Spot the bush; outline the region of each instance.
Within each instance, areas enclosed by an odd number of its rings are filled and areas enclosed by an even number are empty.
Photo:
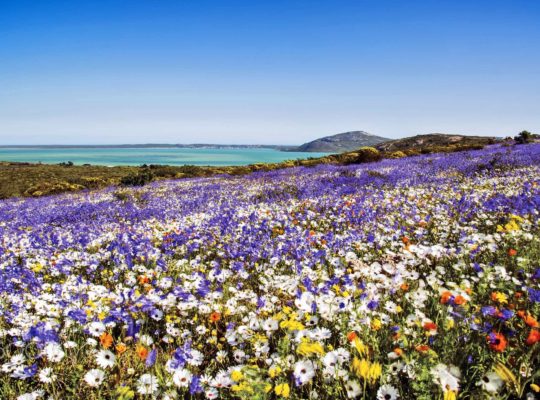
[[[386,158],[393,159],[402,158],[408,156],[402,151],[395,151],[386,155]]]
[[[525,130],[521,132],[516,136],[515,135],[514,140],[519,144],[524,144],[533,142],[533,134],[530,132]]]
[[[348,154],[344,161],[345,164],[354,164],[372,162],[378,161],[382,159],[381,153],[376,149],[372,147],[363,147],[353,152]]]
[[[154,176],[150,170],[146,168],[136,174],[130,174],[126,176],[121,178],[120,183],[124,186],[142,186],[150,182],[154,179]]]

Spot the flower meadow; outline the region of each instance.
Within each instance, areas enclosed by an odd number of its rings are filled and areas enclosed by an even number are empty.
[[[230,176],[158,182],[139,188],[117,188],[31,199],[11,199],[0,202],[0,399],[9,399],[348,399],[540,399],[540,144],[508,146],[494,145],[478,151],[426,155],[350,166],[322,165],[310,168],[292,168],[237,177]]]

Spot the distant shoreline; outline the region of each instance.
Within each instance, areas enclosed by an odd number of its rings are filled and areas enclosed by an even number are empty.
[[[93,145],[11,145],[0,145],[0,148],[5,149],[33,149],[112,149],[123,149],[130,148],[137,149],[146,148],[150,149],[155,148],[171,148],[194,149],[272,149],[282,151],[293,151],[299,146],[288,145],[263,145],[233,144],[229,145],[225,144],[160,144],[150,143],[148,144],[135,144]]]

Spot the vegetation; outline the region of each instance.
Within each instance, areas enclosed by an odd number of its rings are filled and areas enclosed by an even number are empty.
[[[398,158],[439,152],[446,153],[483,148],[486,142],[467,141],[448,145],[437,145],[430,142],[424,146],[416,146],[396,151],[386,151],[370,147],[363,147],[355,151],[321,157],[286,161],[279,163],[253,164],[246,166],[227,166],[223,167],[186,165],[182,166],[151,165],[106,167],[86,164],[81,166],[75,165],[70,161],[54,165],[8,162],[0,162],[0,199],[12,197],[37,197],[73,191],[97,189],[112,185],[135,186],[140,186],[155,180],[201,177],[217,175],[242,175],[258,171],[266,171],[301,166],[310,167],[322,164],[331,164],[344,165],[378,161],[384,158]]]
[[[534,139],[538,137],[538,135],[535,135],[528,131],[524,130],[519,133],[514,139],[516,143],[521,144],[531,143],[535,140]]]
[[[239,177],[161,181],[141,187],[128,187],[0,202],[0,400],[205,400],[325,400],[488,400],[537,399],[540,388],[540,144],[492,146],[483,150],[382,160],[376,163],[289,168]],[[371,157],[378,153],[365,149],[354,153]],[[141,167],[141,175],[161,168]]]

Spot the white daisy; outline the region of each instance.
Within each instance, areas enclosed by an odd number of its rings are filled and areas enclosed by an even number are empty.
[[[101,370],[97,369],[91,369],[85,374],[84,379],[87,384],[92,387],[96,387],[100,386],[103,381],[105,377],[105,373]]]
[[[191,350],[190,358],[187,361],[189,365],[193,366],[197,366],[201,365],[204,360],[204,354],[201,352],[197,350]]]
[[[47,368],[44,368],[40,371],[38,376],[40,381],[43,383],[50,383],[54,382],[57,378],[57,375],[53,373],[53,369],[49,367],[45,367]]]
[[[115,356],[111,351],[107,350],[100,350],[96,355],[96,362],[100,368],[110,368],[114,366],[116,357]]]
[[[346,392],[348,398],[352,398],[352,399],[356,398],[361,395],[362,390],[360,385],[358,381],[353,380],[349,380],[345,385]]]
[[[158,386],[157,379],[154,375],[148,374],[144,374],[140,376],[137,382],[137,390],[139,394],[146,395],[152,395],[158,390]]]
[[[50,362],[55,363],[59,362],[64,358],[65,354],[65,353],[60,345],[52,342],[47,344],[44,348],[42,353]]]
[[[93,322],[89,324],[88,329],[89,332],[91,336],[97,337],[101,336],[105,331],[106,329],[105,325],[101,322]]]
[[[489,372],[483,377],[481,379],[477,384],[477,385],[482,387],[482,389],[490,393],[497,393],[504,384],[504,382],[499,375],[495,372]]]
[[[32,392],[23,394],[17,397],[17,400],[36,400],[44,396],[45,394],[44,390],[37,390]]]
[[[387,384],[385,384],[381,386],[377,392],[377,399],[380,400],[395,400],[399,398],[399,393],[396,388],[391,385]]]
[[[188,370],[183,368],[178,368],[173,375],[173,381],[176,386],[181,387],[188,387],[190,383],[192,375]]]
[[[294,371],[294,375],[300,385],[302,385],[310,381],[315,375],[315,367],[314,363],[310,360],[303,360],[299,361],[295,364]]]

